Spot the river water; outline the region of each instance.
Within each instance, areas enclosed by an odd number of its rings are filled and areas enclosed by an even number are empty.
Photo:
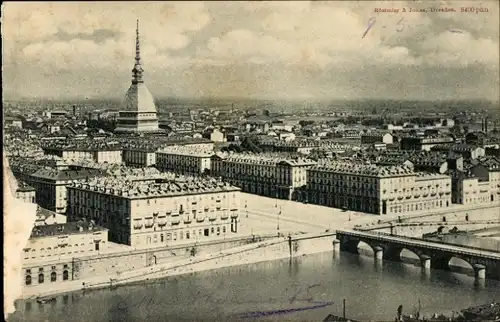
[[[220,269],[179,276],[116,288],[78,292],[57,296],[55,301],[41,305],[34,301],[20,301],[16,302],[17,312],[10,317],[8,321],[70,321],[74,322],[89,321],[173,321],[321,321],[329,314],[342,315],[342,300],[346,299],[346,317],[360,320],[393,321],[398,307],[401,303],[405,314],[412,313],[420,301],[421,314],[446,313],[500,299],[500,282],[487,280],[478,285],[472,276],[460,273],[433,270],[425,272],[412,263],[376,262],[370,256],[328,252],[297,258],[273,261]]]

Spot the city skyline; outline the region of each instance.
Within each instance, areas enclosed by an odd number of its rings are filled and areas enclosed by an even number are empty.
[[[156,98],[174,97],[215,98],[233,97],[275,99],[352,99],[369,98],[392,99],[499,99],[498,2],[487,1],[480,4],[489,12],[461,13],[459,8],[476,2],[443,2],[435,8],[455,8],[458,12],[397,13],[375,12],[375,8],[387,8],[387,2],[210,2],[164,3],[5,3],[2,34],[4,47],[3,55],[4,98],[122,98],[130,81],[133,64],[136,20],[140,19],[143,63],[146,83]],[[430,8],[427,3],[391,2],[390,8]]]

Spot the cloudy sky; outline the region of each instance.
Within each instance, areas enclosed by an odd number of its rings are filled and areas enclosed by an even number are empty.
[[[123,96],[130,83],[133,64],[136,19],[140,20],[142,57],[146,83],[156,97],[238,97],[308,99],[348,99],[371,98],[419,99],[484,98],[496,100],[499,96],[499,1],[477,1],[376,2],[333,1],[299,2],[140,2],[118,2],[4,3],[2,19],[4,92],[7,97],[94,98]],[[456,8],[456,13],[407,12],[412,8],[440,8]],[[489,12],[460,13],[460,7],[470,6],[486,8]],[[375,13],[374,8],[399,8],[400,13]],[[363,39],[370,22],[372,26]]]

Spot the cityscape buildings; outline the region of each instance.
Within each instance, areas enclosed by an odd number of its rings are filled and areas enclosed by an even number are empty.
[[[36,214],[27,243],[17,242],[21,250],[21,269],[23,296],[36,298],[41,306],[52,298],[41,298],[62,292],[107,287],[113,290],[116,285],[276,258],[289,258],[333,250],[335,260],[347,252],[358,253],[360,248],[372,253],[375,264],[380,260],[405,261],[404,251],[412,254],[425,277],[430,269],[452,270],[453,260],[462,259],[475,282],[500,278],[499,234],[500,230],[500,140],[498,102],[373,100],[313,101],[327,86],[299,94],[309,98],[302,102],[237,98],[219,99],[217,93],[239,95],[241,86],[249,92],[272,96],[272,83],[258,83],[253,80],[268,71],[278,76],[282,68],[307,66],[308,75],[293,76],[280,90],[300,92],[306,83],[334,74],[325,68],[339,57],[330,57],[323,63],[314,62],[335,49],[327,47],[296,56],[292,46],[271,47],[275,38],[262,34],[270,46],[258,46],[259,37],[241,29],[235,33],[246,37],[243,42],[230,31],[208,39],[203,48],[196,45],[205,18],[158,5],[168,19],[179,19],[188,25],[163,36],[166,43],[141,47],[140,39],[148,45],[155,40],[140,38],[138,19],[135,34],[135,54],[131,83],[122,101],[83,96],[66,100],[20,99],[4,101],[4,157],[14,178],[11,190],[15,201],[26,203]],[[163,85],[161,78],[179,72],[169,62],[181,62],[187,66],[181,80],[189,84],[161,92],[152,87],[157,101],[147,87],[141,54],[152,58],[151,83]],[[100,37],[109,37],[106,46],[120,46],[127,31],[96,29],[93,34],[77,33],[82,40],[101,46]],[[272,60],[267,47],[282,53],[279,68],[268,68],[260,55]],[[208,96],[202,99],[171,98],[187,87]],[[234,69],[249,56],[255,71],[236,76]],[[56,40],[75,35],[56,24],[57,33],[47,38],[58,49]],[[291,261],[285,278],[293,280],[301,263]],[[297,27],[293,33],[320,36],[317,24],[310,30]],[[386,95],[385,81],[377,77],[375,94]],[[257,50],[255,55],[238,55],[242,43]],[[23,49],[20,57],[28,56],[38,48],[49,48],[36,43],[33,48]],[[214,57],[223,52],[236,57],[225,63]],[[227,69],[223,83],[213,71],[222,66]],[[18,219],[29,218],[27,211],[10,212]],[[168,69],[156,70],[162,61],[169,60]],[[353,96],[364,86],[348,86]],[[279,277],[271,274],[277,288],[282,286]],[[366,60],[387,53],[386,47]],[[196,305],[199,293],[188,295]],[[298,9],[292,20],[300,24]],[[117,319],[109,309],[109,319]],[[270,15],[271,20],[285,17]],[[152,27],[146,22],[141,30]],[[95,60],[89,59],[88,69]]]

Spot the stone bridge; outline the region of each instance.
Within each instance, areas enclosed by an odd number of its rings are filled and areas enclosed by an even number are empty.
[[[500,252],[491,251],[478,248],[468,247],[453,244],[429,241],[411,237],[397,236],[386,233],[351,230],[337,230],[336,234],[337,238],[340,242],[340,250],[358,254],[358,244],[361,242],[368,244],[373,250],[376,259],[383,259],[395,261],[401,261],[401,250],[405,249],[414,253],[420,258],[422,268],[445,269],[449,269],[449,263],[452,258],[459,258],[469,263],[474,269],[476,278],[488,278],[500,280]]]
[[[420,237],[424,234],[435,232],[441,228],[447,228],[449,229],[456,228],[462,231],[470,231],[488,228],[500,227],[500,220],[478,220],[474,221],[446,221],[442,222],[436,221],[404,222],[392,222],[362,226],[360,225],[355,227],[355,230],[360,231],[389,233],[393,235],[415,237]]]

